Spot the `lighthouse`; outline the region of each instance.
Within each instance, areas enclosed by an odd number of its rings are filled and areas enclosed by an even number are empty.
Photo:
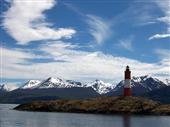
[[[125,77],[124,86],[124,96],[131,96],[131,72],[128,65],[127,67],[126,65],[126,69],[124,75],[125,75],[124,79]]]

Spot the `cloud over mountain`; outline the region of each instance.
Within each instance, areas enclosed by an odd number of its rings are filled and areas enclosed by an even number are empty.
[[[93,80],[97,78],[107,81],[111,81],[112,80],[117,81],[122,79],[122,73],[126,65],[130,65],[132,68],[133,75],[153,74],[151,75],[157,74],[157,77],[161,78],[165,78],[165,75],[162,76],[162,74],[169,74],[169,65],[164,59],[159,63],[146,63],[136,60],[128,58],[122,57],[118,57],[116,56],[103,54],[102,52],[92,52],[82,51],[74,48],[79,47],[68,43],[56,42],[57,43],[52,42],[47,44],[41,45],[38,50],[41,51],[49,55],[46,55],[54,60],[51,62],[48,61],[44,63],[31,62],[30,59],[45,58],[46,56],[42,55],[36,55],[31,52],[19,50],[15,49],[14,51],[13,49],[1,48],[2,54],[2,60],[6,62],[1,63],[1,67],[3,68],[1,72],[2,78],[14,78],[33,79],[35,78],[40,79],[51,76],[61,77],[65,77],[67,79],[72,79],[84,81],[89,80]],[[150,69],[148,72],[148,68]]]

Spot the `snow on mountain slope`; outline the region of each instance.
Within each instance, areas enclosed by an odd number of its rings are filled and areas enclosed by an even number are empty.
[[[141,85],[151,91],[155,89],[162,88],[160,87],[164,87],[167,85],[165,84],[161,81],[156,78],[154,78],[148,75],[144,75],[146,76],[136,77],[132,77],[132,82],[131,80],[132,84],[131,82],[132,86],[132,87],[136,85],[137,85],[137,83],[141,84]],[[136,79],[140,80],[140,81],[139,83]]]
[[[97,92],[100,94],[104,94],[112,90],[112,88],[113,90],[115,86],[113,84],[109,83],[105,83],[101,80],[95,80],[94,82],[86,84],[84,87],[91,87]]]
[[[164,83],[169,86],[170,86],[170,79],[165,79]]]
[[[104,83],[103,81],[99,80],[95,80],[95,81],[91,83],[83,84],[80,82],[79,82],[72,80],[63,80],[59,78],[49,77],[49,78],[41,82],[38,80],[30,80],[26,83],[25,84],[24,86],[20,87],[20,89],[25,89],[42,88],[64,88],[81,87],[92,87],[97,93],[102,94],[106,93],[113,89],[114,87],[115,86],[109,83]]]
[[[66,80],[66,81],[70,86],[79,87],[83,87],[83,84],[80,82],[79,82],[72,80]]]
[[[62,79],[51,77],[49,77],[49,78],[43,81],[39,84],[38,88],[60,88],[64,85],[64,81],[63,83]]]
[[[143,93],[141,92],[146,92],[161,88],[167,86],[166,84],[159,80],[148,75],[144,75],[146,76],[134,77],[132,77],[131,82],[131,87],[136,89],[134,90],[140,92]],[[123,85],[124,87],[124,82],[123,80],[115,87],[114,91],[118,91],[118,90],[122,89]]]
[[[5,92],[11,91],[10,90],[5,84],[1,84],[3,85],[0,85],[0,91]]]
[[[78,82],[71,80],[67,80],[65,81],[59,78],[50,77],[42,81],[36,80],[30,80],[24,84],[24,85],[19,88],[22,89],[26,89],[41,88],[64,88],[77,87],[81,87],[81,83],[79,82]]]
[[[19,88],[22,89],[32,89],[38,87],[38,85],[39,85],[41,81],[37,80],[29,80],[29,81],[24,84],[24,85]]]
[[[37,87],[40,88],[61,88],[66,85],[65,84],[62,80],[63,79],[58,78],[50,77],[49,78],[41,82],[39,86]]]
[[[77,87],[81,87],[81,83],[79,82],[78,82],[71,80],[67,80],[65,81],[59,78],[50,77],[46,79],[41,82],[42,81],[36,80],[30,80],[27,82],[21,87],[19,88],[22,89],[26,89],[41,88],[64,88]]]

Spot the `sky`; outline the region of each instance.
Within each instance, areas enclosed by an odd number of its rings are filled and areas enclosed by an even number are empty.
[[[89,82],[98,79],[108,82],[117,83],[124,78],[124,72],[126,65],[129,65],[132,72],[132,76],[150,75],[163,81],[170,78],[170,0],[85,0],[0,0],[0,56],[1,60],[0,65],[0,73],[1,79],[0,84],[6,83],[11,87],[15,87],[22,84],[30,79],[35,79],[42,80],[51,77],[58,77],[64,79],[70,79],[85,82]]]

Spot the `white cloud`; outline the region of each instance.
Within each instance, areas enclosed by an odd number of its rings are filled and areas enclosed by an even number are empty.
[[[160,9],[161,9],[164,14],[164,16],[160,17],[159,16],[156,20],[160,22],[165,23],[167,26],[167,31],[164,33],[157,34],[153,35],[150,37],[149,36],[149,40],[156,39],[166,38],[170,38],[170,1],[168,0],[162,0],[164,1],[160,0],[156,0],[155,2]]]
[[[170,24],[170,17],[168,16],[163,16],[165,17],[161,17],[157,18],[158,21],[163,22],[167,24]]]
[[[133,39],[133,37],[129,37],[131,38],[119,40],[119,42],[118,46],[126,50],[133,51],[132,43]]]
[[[50,76],[59,77],[66,79],[71,79],[75,80],[86,81],[93,80],[97,78],[107,81],[119,82],[123,78],[123,73],[126,65],[130,65],[132,71],[132,75],[142,75],[149,74],[153,75],[156,74],[161,79],[168,78],[169,70],[169,66],[166,59],[162,59],[160,63],[146,63],[136,60],[128,58],[122,57],[118,57],[110,55],[103,54],[102,52],[91,52],[75,50],[78,46],[67,43],[57,42],[53,42],[46,45],[41,45],[38,50],[42,51],[49,54],[47,55],[55,60],[61,60],[59,61],[43,63],[35,63],[30,65],[26,64],[27,60],[26,59],[31,57],[36,59],[37,56],[29,52],[25,52],[21,50],[17,50],[2,48],[3,51],[1,55],[3,61],[1,64],[1,78],[24,79],[42,79],[46,78]],[[13,54],[16,56],[13,58]]]
[[[51,9],[56,3],[55,0],[42,0],[44,1],[36,0],[27,0],[23,1],[19,0],[13,0],[11,3],[11,7],[9,8],[7,12],[4,13],[4,19],[2,24],[8,33],[17,41],[18,41],[18,44],[26,44],[32,41],[43,40],[57,40],[63,38],[71,38],[74,33],[75,35],[76,31],[74,29],[68,28],[60,28],[56,29],[50,27],[53,25],[45,21],[46,19],[46,15],[45,17],[44,11]]]
[[[160,64],[164,67],[160,68],[159,69],[158,71],[160,72],[156,74],[159,76],[167,76],[167,79],[170,79],[170,50],[166,49],[155,49],[155,52],[161,60]],[[166,69],[165,67],[166,65],[167,67]],[[164,72],[167,71],[166,73]]]
[[[170,38],[170,34],[156,34],[154,35],[150,37],[149,36],[149,40],[157,39],[166,38]]]
[[[170,19],[169,21],[170,15],[170,1],[168,0],[159,0],[155,1],[158,6],[162,11],[164,13],[164,17],[161,17],[157,19],[161,21],[162,21],[170,25]]]
[[[35,56],[35,55],[28,53],[24,52],[14,49],[10,49],[2,47],[0,47],[1,55],[2,64],[1,62],[2,66],[4,63],[5,65],[12,64],[22,63],[26,62],[25,59],[30,58],[36,57]],[[1,69],[3,69],[2,67],[1,65]]]
[[[112,22],[109,21],[102,18],[98,16],[92,15],[90,14],[86,15],[82,12],[81,11],[80,9],[73,5],[69,3],[64,3],[65,6],[72,11],[73,11],[77,14],[83,17],[84,19],[85,17],[85,22],[87,23],[89,27],[89,31],[91,35],[92,35],[95,40],[95,41],[97,44],[101,44],[105,42],[110,36],[112,31],[111,30]]]
[[[66,7],[72,11],[73,11],[79,15],[84,17],[84,15],[80,10],[80,9],[75,6],[74,5],[69,3],[63,2],[63,3]]]
[[[161,59],[170,59],[170,50],[166,49],[157,49],[156,48],[155,53],[159,55]],[[170,61],[169,60],[169,62],[170,62]]]
[[[72,11],[73,11],[77,14],[83,17],[84,19],[85,17],[85,22],[87,23],[89,27],[89,31],[91,35],[92,35],[95,40],[96,43],[100,45],[101,44],[105,42],[110,36],[112,31],[111,30],[112,22],[106,20],[98,16],[92,15],[90,14],[86,15],[82,12],[81,11],[80,9],[73,5],[69,3],[64,3],[65,6]]]
[[[87,19],[86,20],[89,26],[90,31],[89,29],[91,35],[92,35],[98,44],[101,44],[105,42],[103,41],[105,41],[110,37],[111,33],[111,23],[105,20],[100,17],[92,15],[87,15]]]

